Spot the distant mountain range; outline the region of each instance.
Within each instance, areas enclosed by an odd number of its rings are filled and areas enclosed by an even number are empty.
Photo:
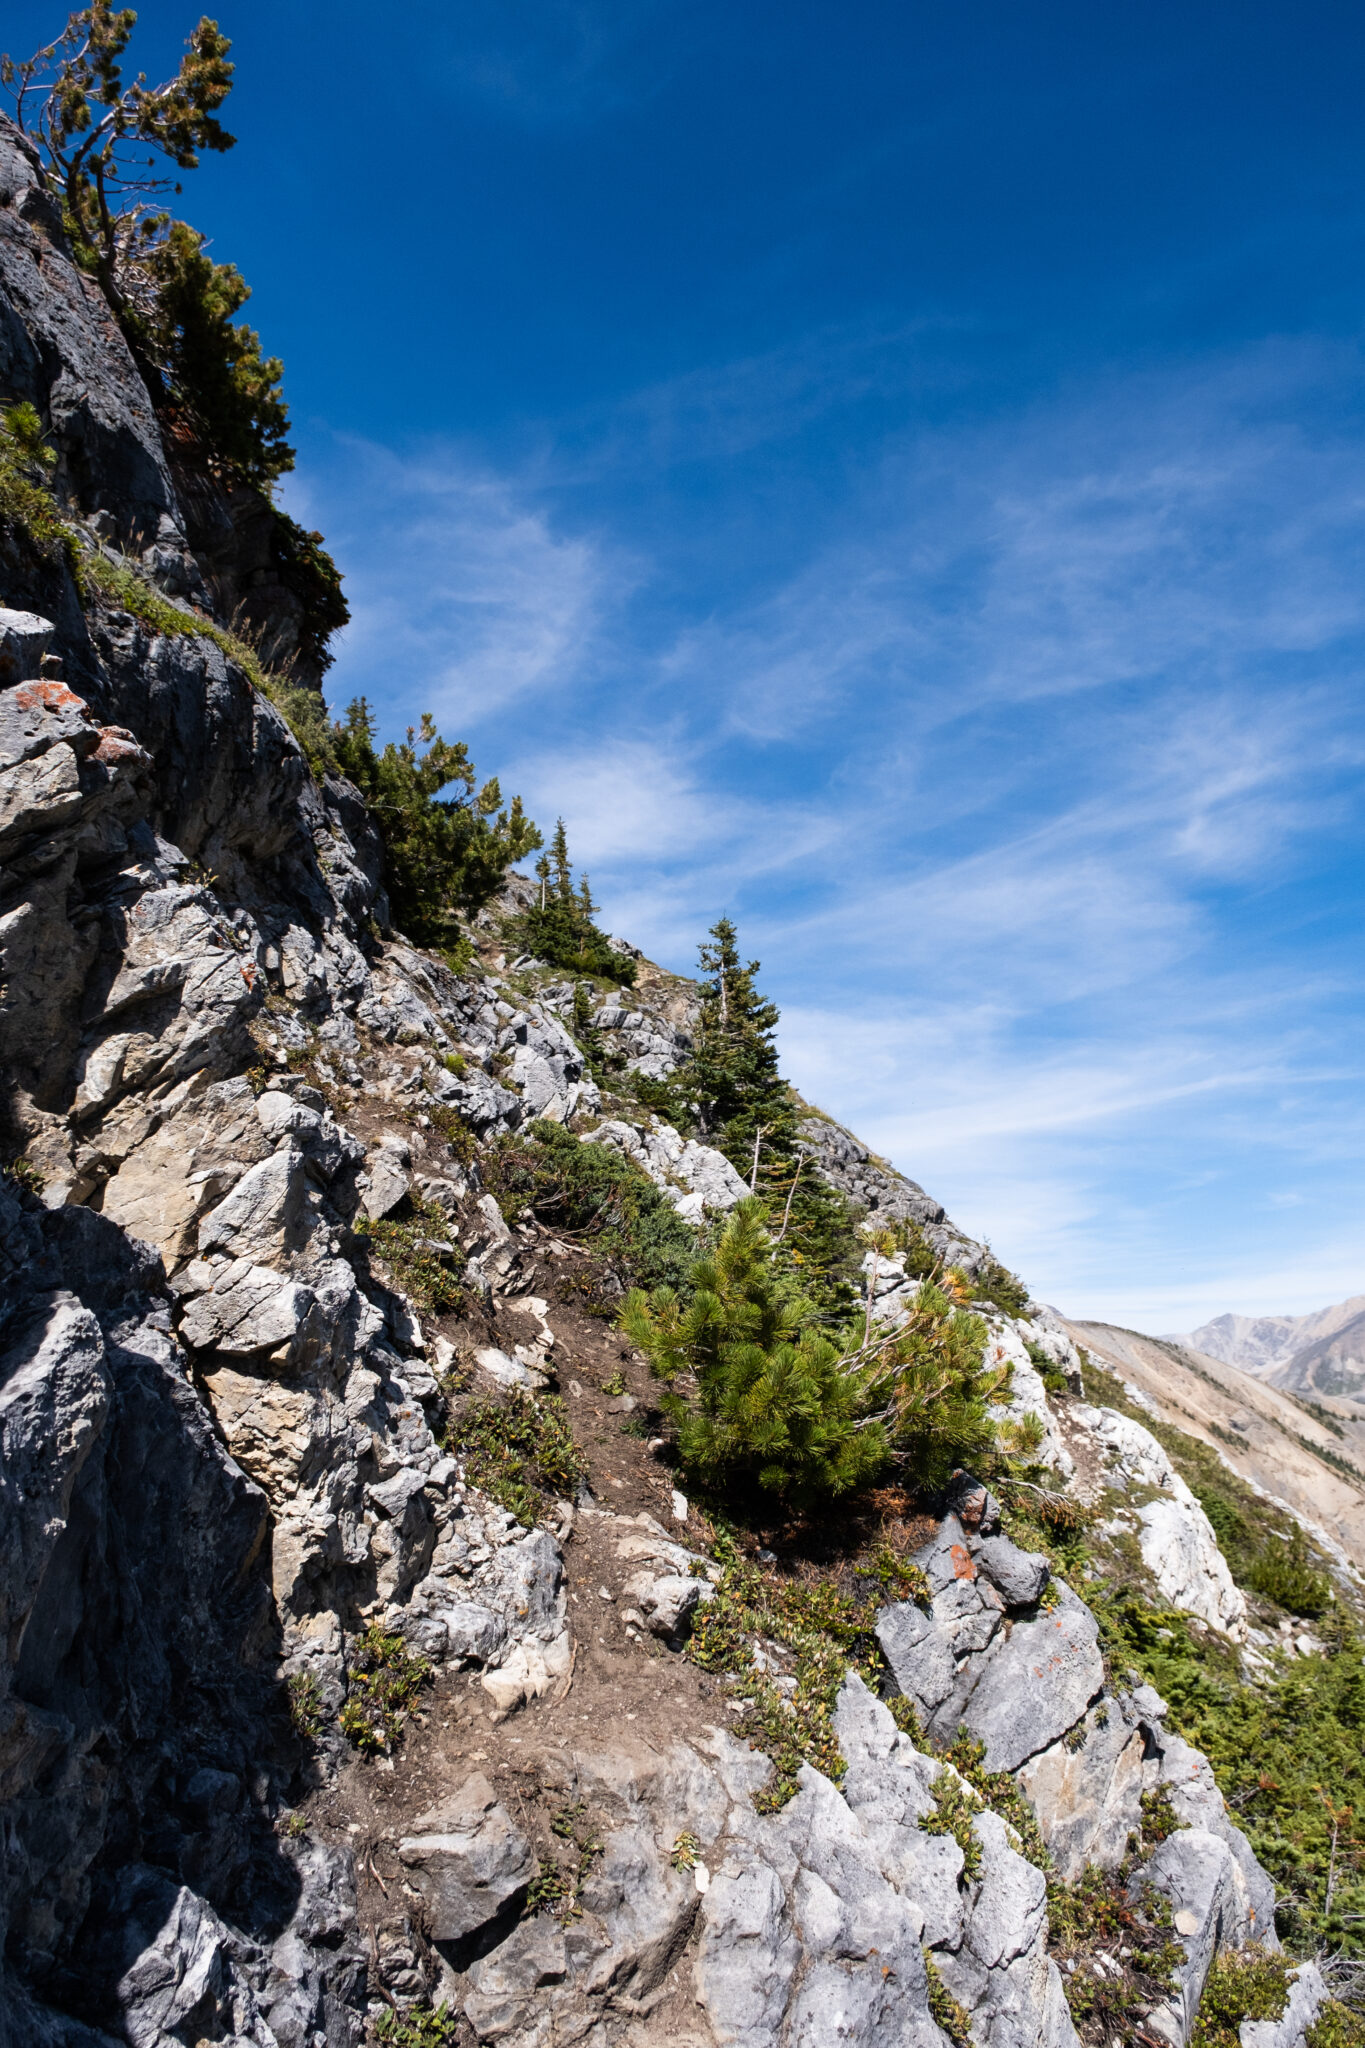
[[[1194,1331],[1172,1336],[1166,1340],[1204,1353],[1280,1387],[1304,1393],[1360,1399],[1365,1396],[1365,1294],[1307,1315],[1250,1317],[1226,1313]]]

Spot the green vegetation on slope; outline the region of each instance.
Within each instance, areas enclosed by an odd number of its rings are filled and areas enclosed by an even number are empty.
[[[506,1138],[482,1157],[483,1176],[509,1218],[526,1209],[554,1232],[594,1253],[595,1269],[588,1292],[589,1305],[611,1313],[627,1287],[685,1287],[697,1247],[696,1234],[639,1166],[604,1146],[584,1143],[562,1125],[538,1119],[524,1137]]]
[[[558,819],[549,852],[537,863],[538,899],[509,923],[508,937],[541,961],[579,976],[590,976],[629,986],[635,981],[637,969],[633,956],[615,950],[593,921],[597,907],[593,901],[586,872],[575,886],[563,818]]]
[[[739,1203],[722,1224],[715,1245],[691,1263],[685,1288],[635,1289],[622,1307],[622,1327],[669,1388],[661,1404],[674,1425],[680,1462],[694,1487],[724,1497],[735,1514],[782,1507],[807,1511],[862,1491],[889,1470],[910,1493],[933,1493],[964,1461],[991,1475],[1014,1473],[1039,1446],[1041,1423],[1003,1423],[990,1409],[1008,1394],[1009,1368],[986,1365],[986,1323],[933,1281],[924,1281],[907,1316],[894,1331],[875,1325],[869,1313],[832,1329],[784,1262],[763,1201],[752,1197]]]
[[[1037,1532],[1017,1505],[1009,1522],[1018,1539],[1043,1548],[1096,1614],[1106,1655],[1119,1677],[1134,1671],[1167,1699],[1170,1727],[1206,1753],[1228,1806],[1278,1887],[1278,1930],[1296,1953],[1309,1955],[1321,1947],[1356,1957],[1365,1953],[1365,1649],[1358,1620],[1343,1598],[1319,1599],[1327,1578],[1290,1516],[1252,1491],[1208,1446],[1135,1406],[1116,1377],[1085,1363],[1086,1398],[1127,1413],[1156,1435],[1217,1526],[1229,1532],[1228,1563],[1272,1624],[1276,1606],[1293,1615],[1306,1598],[1318,1610],[1315,1631],[1322,1653],[1289,1657],[1252,1683],[1228,1640],[1153,1595],[1134,1544],[1106,1537],[1101,1529]],[[1280,1576],[1264,1562],[1278,1555],[1287,1561]]]
[[[437,948],[454,947],[460,936],[456,913],[476,910],[496,892],[510,865],[541,844],[540,832],[524,814],[519,796],[505,809],[496,777],[475,792],[476,772],[464,742],[448,743],[437,733],[429,713],[423,715],[419,731],[409,728],[404,742],[376,749],[374,720],[366,699],[351,702],[344,722],[333,727],[331,736],[336,765],[365,797],[381,833],[385,850],[385,878],[395,921],[412,940]]]

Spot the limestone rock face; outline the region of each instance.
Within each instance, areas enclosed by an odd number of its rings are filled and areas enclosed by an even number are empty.
[[[1113,1410],[1077,1406],[1076,1417],[1101,1446],[1112,1479],[1128,1488],[1157,1495],[1138,1507],[1138,1539],[1144,1561],[1167,1599],[1239,1641],[1246,1636],[1246,1599],[1232,1578],[1207,1515],[1153,1434],[1136,1421]]]
[[[1013,1770],[1072,1730],[1104,1684],[1095,1620],[1068,1587],[1059,1586],[1051,1610],[1033,1611],[1047,1581],[1046,1563],[1021,1552],[1001,1536],[971,1539],[960,1521],[949,1514],[934,1541],[917,1555],[934,1595],[928,1613],[905,1601],[881,1613],[876,1632],[902,1691],[915,1702],[928,1731],[950,1741],[960,1724],[985,1743],[987,1768]],[[1023,1606],[1027,1611],[1004,1628],[1007,1609]]]
[[[684,1140],[671,1125],[661,1123],[634,1125],[617,1118],[600,1123],[588,1136],[588,1142],[604,1145],[634,1160],[664,1192],[675,1209],[689,1221],[700,1222],[705,1210],[727,1211],[749,1193],[747,1185],[724,1154],[695,1140]]]
[[[7,117],[0,117],[0,378],[11,395],[29,400],[54,427],[60,455],[58,478],[87,512],[106,507],[123,530],[160,534],[162,521],[184,552],[183,524],[153,410],[126,344],[102,293],[71,261],[54,207],[41,188],[36,154]]]

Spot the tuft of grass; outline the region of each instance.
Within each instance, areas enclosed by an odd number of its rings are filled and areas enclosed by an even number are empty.
[[[923,1952],[927,1979],[929,2008],[933,2020],[955,2048],[972,2048],[970,2016],[949,1990],[942,1978],[931,1953],[926,1948]]]
[[[1216,1955],[1206,1978],[1191,2038],[1192,2048],[1240,2048],[1240,2026],[1246,2020],[1278,2020],[1283,2016],[1289,2000],[1289,1961],[1283,1954],[1252,1947],[1239,1951],[1223,1949]]]
[[[446,1448],[463,1460],[466,1479],[528,1527],[534,1527],[551,1500],[573,1496],[588,1468],[573,1436],[564,1400],[554,1396],[536,1398],[522,1388],[512,1388],[505,1399],[478,1403],[452,1418],[444,1439]]]
[[[359,1217],[354,1227],[357,1236],[364,1238],[372,1250],[388,1266],[400,1288],[409,1295],[420,1310],[435,1316],[456,1308],[464,1295],[460,1277],[467,1258],[453,1236],[449,1220],[438,1206],[410,1195],[406,1203],[412,1214],[402,1219],[386,1218],[375,1222]]]
[[[364,1754],[391,1754],[421,1688],[432,1681],[430,1661],[410,1650],[402,1637],[385,1631],[379,1622],[371,1622],[355,1647],[353,1663],[347,1674],[353,1691],[341,1711],[340,1722],[344,1735]]]

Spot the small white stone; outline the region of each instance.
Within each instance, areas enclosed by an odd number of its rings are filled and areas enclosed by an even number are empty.
[[[672,1515],[675,1522],[685,1524],[688,1517],[688,1503],[686,1497],[681,1491],[674,1489],[672,1493]]]

